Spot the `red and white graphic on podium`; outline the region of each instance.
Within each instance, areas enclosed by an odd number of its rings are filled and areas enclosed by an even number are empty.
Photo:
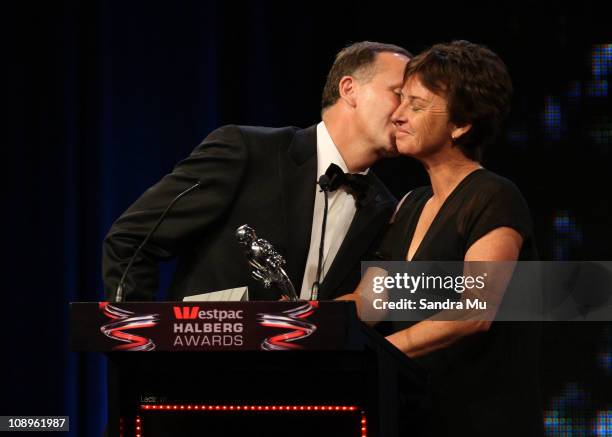
[[[266,350],[280,350],[301,349],[304,347],[294,343],[312,335],[317,329],[316,324],[303,320],[313,314],[318,307],[318,301],[311,301],[298,306],[298,307],[283,311],[280,313],[260,313],[258,319],[260,325],[263,326],[284,329],[291,329],[291,331],[269,337],[264,340],[261,345],[261,349]]]
[[[112,305],[108,302],[100,302],[99,307],[105,316],[113,320],[112,322],[105,324],[100,327],[100,331],[109,338],[124,343],[114,347],[113,350],[150,351],[154,350],[156,346],[152,339],[135,334],[127,332],[126,331],[153,327],[159,322],[159,314],[138,314]]]

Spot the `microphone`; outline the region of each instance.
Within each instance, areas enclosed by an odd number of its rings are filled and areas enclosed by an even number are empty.
[[[324,242],[328,209],[328,198],[331,180],[328,175],[324,174],[319,177],[317,184],[320,186],[321,190],[324,194],[324,213],[322,222],[322,226],[320,243],[318,261],[316,279],[312,286],[310,300],[314,301],[318,300],[318,291],[320,284],[324,251]]]
[[[319,179],[317,183],[320,187],[322,191],[329,191],[331,181],[328,175],[324,174],[319,177]]]
[[[137,256],[158,228],[174,205],[183,197],[202,186],[202,182],[198,180],[197,182],[177,195],[170,203],[163,212],[153,227],[145,237],[132,256],[117,286],[115,296],[115,302],[123,302],[124,298],[124,285],[127,275]]]

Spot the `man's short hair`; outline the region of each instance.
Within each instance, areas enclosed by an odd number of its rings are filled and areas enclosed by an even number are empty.
[[[362,41],[350,45],[343,49],[337,54],[334,62],[328,74],[326,83],[323,90],[322,101],[322,111],[336,103],[340,96],[339,91],[339,83],[342,77],[347,76],[355,76],[362,80],[367,81],[372,78],[377,54],[385,52],[400,54],[410,58],[413,56],[410,52],[403,48],[395,45],[368,41]]]

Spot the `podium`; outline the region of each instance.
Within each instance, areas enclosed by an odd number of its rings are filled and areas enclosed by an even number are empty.
[[[71,303],[71,346],[74,351],[93,351],[105,353],[108,359],[108,435],[125,437],[196,436],[318,436],[385,437],[419,435],[427,408],[428,381],[425,371],[391,345],[379,334],[358,320],[353,302],[328,301],[272,302],[177,302]]]

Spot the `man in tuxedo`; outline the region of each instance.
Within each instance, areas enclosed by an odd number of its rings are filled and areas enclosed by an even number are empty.
[[[316,183],[332,163],[347,173],[362,173],[366,188],[357,203],[352,191],[343,186],[329,193],[329,204],[318,294],[318,299],[332,299],[353,290],[360,279],[360,261],[368,258],[394,209],[395,200],[369,168],[378,159],[396,154],[391,116],[399,103],[398,90],[402,87],[403,71],[412,54],[397,46],[372,42],[359,42],[340,51],[329,73],[322,100],[322,122],[304,130],[293,127],[273,128],[228,125],[215,130],[184,160],[178,163],[172,172],[148,190],[112,225],[103,245],[103,272],[106,296],[110,300],[114,299],[118,283],[132,255],[165,209],[178,194],[200,180],[202,186],[177,202],[135,260],[129,271],[123,286],[126,300],[152,300],[158,287],[158,262],[179,257],[168,299],[179,300],[186,296],[248,285],[251,300],[276,300],[281,296],[278,288],[265,289],[262,284],[252,278],[241,247],[235,239],[235,230],[246,223],[256,230],[258,236],[269,241],[286,260],[286,271],[301,298],[310,299],[313,284],[316,280],[325,198]]]

